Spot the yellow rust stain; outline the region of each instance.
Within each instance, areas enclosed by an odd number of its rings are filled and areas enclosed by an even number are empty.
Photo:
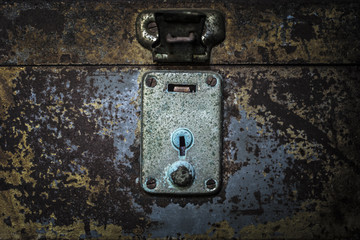
[[[26,229],[28,233],[27,237],[34,239],[38,237],[36,230],[42,225],[39,223],[35,223],[30,220],[29,222],[25,222],[25,214],[31,212],[29,209],[21,205],[20,201],[18,199],[22,197],[22,193],[16,189],[6,190],[1,192],[0,199],[0,211],[3,215],[0,224],[0,239],[23,239],[23,234],[21,233],[22,229]],[[7,225],[3,220],[10,217],[11,222],[12,226]]]
[[[14,188],[9,190],[4,190],[0,196],[0,202],[2,217],[0,224],[0,238],[10,239],[22,239],[23,235],[22,231],[25,229],[27,238],[35,238],[42,236],[53,238],[61,236],[70,239],[79,238],[81,234],[84,234],[84,223],[80,220],[76,220],[75,223],[69,226],[56,226],[51,222],[47,224],[36,223],[31,221],[26,221],[25,214],[32,213],[31,209],[23,206],[19,200],[20,198],[27,197],[35,193],[24,190],[23,193]],[[18,129],[16,126],[11,126],[13,137],[20,137],[17,147],[11,152],[0,149],[0,166],[4,169],[12,168],[14,169],[0,172],[0,177],[5,180],[5,183],[14,186],[20,186],[24,183],[31,183],[34,188],[37,182],[31,175],[34,165],[33,163],[34,153],[28,141],[28,134],[33,131],[32,122],[25,122],[25,130]],[[7,119],[7,109],[15,104],[12,97],[14,93],[12,89],[15,87],[15,80],[24,68],[1,68],[0,83],[1,119]],[[77,180],[64,185],[67,187],[85,187],[90,193],[86,203],[94,207],[93,199],[94,201],[100,191],[109,192],[107,181],[96,175],[95,184],[90,184],[90,179],[87,169],[83,167],[84,174],[63,173],[68,176],[67,181]],[[98,229],[104,232],[103,236],[111,236],[117,232],[121,235],[121,227],[108,224],[106,229],[102,226],[103,229],[96,224],[92,223],[92,229]],[[64,103],[60,101],[54,106],[48,106],[48,112],[60,113],[59,107]],[[48,168],[48,173],[38,175],[40,179],[55,175]],[[50,197],[46,191],[39,194],[45,198]],[[11,222],[11,226],[7,225],[4,220],[8,218]],[[49,187],[57,188],[55,180]],[[16,120],[20,121],[25,112],[20,112],[20,117]],[[45,230],[45,234],[38,233],[37,230]],[[51,154],[56,157],[56,152]],[[51,217],[56,219],[53,213]],[[44,141],[39,138],[39,142]],[[58,169],[56,174],[60,174]]]
[[[263,130],[262,126],[272,126],[272,121],[276,120],[280,125],[284,125],[280,117],[274,113],[264,105],[253,105],[249,103],[254,91],[258,95],[260,90],[254,88],[254,81],[258,81],[263,78],[269,86],[266,90],[270,100],[279,105],[284,107],[307,122],[313,121],[308,116],[310,112],[320,112],[324,115],[323,106],[314,106],[321,108],[317,110],[311,105],[306,105],[302,102],[308,99],[301,100],[295,99],[291,92],[278,92],[276,88],[282,84],[279,80],[283,77],[290,78],[293,76],[303,76],[301,68],[290,69],[282,68],[277,68],[273,69],[257,67],[258,68],[248,68],[240,70],[241,74],[235,77],[239,73],[239,68],[225,68],[226,75],[225,78],[238,78],[242,83],[231,87],[236,87],[231,90],[231,94],[226,101],[235,107],[240,111],[246,111],[246,118],[252,118],[261,125],[258,128],[258,135],[270,134],[271,136],[273,133]],[[293,125],[289,124],[284,130],[278,129],[277,134],[287,139],[285,145],[285,150],[288,154],[292,155],[295,160],[301,160],[309,163],[320,160],[320,155],[327,157],[323,163],[325,172],[331,174],[333,168],[329,165],[334,156],[327,152],[322,144],[310,139],[305,131],[300,129],[296,129]],[[329,112],[325,112],[326,116],[325,119],[319,118],[312,123],[321,130],[321,125],[323,121],[332,117]],[[310,179],[314,178],[312,170],[304,170],[304,175]],[[324,78],[330,73],[326,70],[321,72]],[[280,100],[279,94],[287,98],[284,100]],[[323,89],[325,97],[328,89]],[[341,138],[342,134],[338,134],[336,139]],[[296,201],[298,194],[293,194]],[[335,92],[329,92],[330,97]],[[264,171],[262,176],[267,177]],[[327,184],[325,181],[323,184]],[[278,74],[273,74],[275,72]]]
[[[340,4],[332,4],[316,6],[308,6],[296,9],[298,19],[287,19],[287,15],[270,8],[259,9],[256,5],[246,7],[236,3],[206,3],[206,8],[220,10],[225,16],[226,40],[213,48],[211,63],[216,64],[239,63],[262,63],[266,62],[279,63],[287,63],[291,61],[302,61],[314,63],[334,62],[349,63],[357,59],[357,45],[349,46],[349,42],[337,36],[337,30],[343,28],[344,24],[355,22],[357,17],[355,13],[342,11]],[[137,3],[121,7],[105,2],[91,2],[86,4],[86,10],[78,3],[63,9],[61,13],[65,18],[65,30],[61,33],[48,33],[28,25],[16,27],[15,31],[8,31],[9,39],[14,56],[4,56],[8,60],[15,61],[19,64],[39,64],[44,63],[51,64],[62,63],[62,55],[70,55],[69,63],[110,64],[153,64],[151,51],[142,47],[136,39],[135,25],[138,13],[154,7],[145,3]],[[308,21],[313,32],[311,39],[294,39],[293,32],[296,26]],[[205,4],[176,2],[176,8],[203,8]],[[74,43],[65,42],[67,34],[74,34]],[[20,12],[21,7],[14,6],[3,6],[4,10],[15,9]],[[158,4],[157,8],[168,8],[169,4],[165,1]],[[93,12],[96,17],[96,23],[94,23],[95,17],[83,16],[86,11]],[[319,23],[307,19],[307,17],[318,17]],[[294,52],[287,52],[286,47],[294,47]],[[259,52],[259,47],[265,50],[267,56]]]
[[[346,227],[353,230],[358,228],[359,222],[355,220],[355,213],[346,213],[346,219],[343,224],[334,224],[334,216],[331,216],[333,209],[337,204],[326,201],[316,201],[317,207],[314,211],[308,212],[304,207],[303,212],[295,213],[293,216],[287,217],[278,221],[244,227],[240,233],[240,238],[251,239],[267,239],[272,238],[289,239],[293,238],[302,239],[315,238],[320,236],[325,237],[338,237],[351,236]],[[259,72],[264,71],[268,73],[263,76],[265,81],[269,82],[270,87],[267,92],[273,102],[280,105],[327,134],[333,146],[346,144],[347,140],[345,136],[349,131],[346,124],[342,122],[342,118],[331,114],[340,112],[347,107],[348,102],[343,101],[347,96],[343,96],[339,93],[348,93],[345,88],[350,86],[344,85],[341,81],[337,81],[328,88],[323,89],[321,103],[314,106],[305,104],[307,99],[295,99],[291,92],[279,93],[275,89],[280,83],[276,77],[272,76],[272,72],[265,68],[258,68],[254,70]],[[302,130],[296,128],[291,124],[283,131],[279,129],[279,134],[287,137],[286,151],[294,156],[295,160],[302,160],[310,163],[311,161],[320,159],[320,154],[327,157],[323,163],[325,172],[329,178],[329,182],[322,182],[323,186],[330,187],[345,176],[331,177],[333,174],[338,175],[336,171],[344,168],[339,161],[335,161],[334,165],[330,165],[330,159],[336,159],[336,156],[327,153],[323,145],[315,141],[311,141],[308,137],[307,133]],[[252,91],[256,93],[256,89],[253,89],[252,69],[246,75],[240,77],[242,84],[231,91],[234,95],[230,95],[227,102],[234,105],[240,110],[245,110],[247,113],[247,117],[253,117],[258,123],[270,125],[269,120],[278,117],[264,106],[253,106],[249,104],[250,95]],[[292,70],[288,69],[276,68],[277,76],[283,76],[290,78],[293,76],[302,76],[301,69]],[[320,80],[315,76],[313,77],[314,81],[323,81],[331,76],[335,79],[343,79],[345,77],[336,73],[330,74],[333,70],[320,70]],[[326,132],[323,126],[328,120],[334,118],[334,124],[339,127],[339,131],[333,132]],[[325,198],[329,201],[329,196],[337,196],[339,191],[335,191],[330,189],[323,192]],[[312,171],[304,170],[303,174],[310,179],[315,178]],[[330,98],[334,96],[337,101],[335,109],[332,109]],[[226,77],[230,78],[235,75],[238,69],[233,72],[230,67],[229,72]],[[298,196],[298,192],[294,189],[293,194],[293,201],[297,201]],[[309,117],[308,113],[319,112],[315,117]],[[283,94],[284,100],[279,99],[279,94]],[[310,74],[313,74],[314,69],[310,68]],[[257,116],[261,113],[264,117]],[[309,204],[308,201],[303,204]],[[347,84],[352,85],[348,81]]]
[[[92,106],[93,108],[97,110],[98,109],[102,108],[103,106],[103,104],[101,104],[101,99],[95,99],[94,102],[84,104],[84,106],[89,107],[87,106]]]
[[[307,161],[307,163],[309,163],[314,160],[318,160],[319,158],[319,152],[321,152],[321,155],[325,153],[322,145],[308,140],[307,135],[301,130],[297,130],[293,128],[287,128],[286,130],[286,134],[290,137],[288,141],[289,142],[284,145],[288,146],[287,151],[288,153],[293,155],[296,159],[301,160]],[[321,150],[321,151],[315,151],[315,149]]]
[[[183,236],[187,239],[231,239],[234,237],[235,233],[234,229],[233,229],[227,221],[220,221],[222,222],[215,223],[203,234],[193,234],[195,235],[186,234]]]
[[[244,83],[234,91],[232,91],[233,95],[230,96],[227,102],[235,106],[240,110],[245,110],[248,118],[253,118],[262,125],[271,125],[270,120],[276,119],[279,117],[275,115],[263,105],[258,105],[254,106],[249,104],[250,99],[252,95],[252,91],[259,95],[258,89],[254,89],[253,82],[256,76],[257,79],[264,78],[268,82],[269,86],[267,93],[272,101],[284,107],[306,121],[312,122],[321,129],[321,123],[325,120],[319,117],[316,121],[307,117],[309,112],[314,111],[313,106],[307,106],[295,99],[290,92],[278,93],[276,88],[280,83],[278,77],[273,76],[272,71],[267,68],[261,68],[253,69],[249,68],[243,71],[242,76],[239,76]],[[296,159],[309,162],[313,159],[318,159],[319,153],[324,154],[324,147],[320,144],[309,140],[305,132],[302,130],[295,129],[291,124],[285,131],[278,131],[278,134],[289,137],[288,142],[285,146],[288,146],[287,151],[288,153],[293,155]],[[302,75],[301,69],[292,69],[276,68],[275,71],[281,76],[285,76],[289,77]],[[234,73],[230,68],[230,72],[226,76],[230,78],[237,73],[238,69],[236,69]],[[260,134],[264,134],[263,129],[259,127],[258,132]],[[280,100],[279,95],[287,98],[284,100]],[[324,88],[325,96],[326,96],[328,90]],[[277,120],[279,124],[283,125],[280,119]],[[323,106],[316,106],[321,109]],[[260,72],[268,72],[265,74]],[[341,138],[341,134],[337,136]],[[258,114],[260,112],[263,114]]]
[[[83,173],[79,174],[71,172],[64,172],[62,173],[68,176],[66,180],[66,181],[71,183],[65,183],[64,186],[66,187],[70,187],[81,188],[83,187],[90,193],[87,200],[86,199],[87,204],[93,207],[97,205],[93,202],[97,200],[97,197],[100,192],[104,192],[109,193],[109,184],[107,180],[103,179],[98,175],[96,177],[94,182],[89,176],[87,168],[83,167],[79,168]],[[89,183],[92,182],[92,184]]]
[[[71,172],[63,172],[64,175],[68,175],[66,180],[67,182],[71,181],[71,183],[69,183],[63,184],[67,187],[73,187],[78,188],[85,187],[88,192],[92,193],[98,193],[101,191],[105,191],[109,194],[109,186],[107,180],[103,179],[98,175],[97,175],[95,179],[96,185],[91,185],[90,183],[92,180],[89,175],[87,168],[86,168],[82,166],[80,169],[83,173],[79,174]]]
[[[15,208],[7,207],[4,212],[8,216],[17,216],[17,218],[11,218],[12,223],[13,227],[8,226],[2,221],[0,221],[0,227],[2,231],[0,233],[0,237],[6,239],[23,239],[23,235],[21,232],[24,228],[27,234],[26,237],[30,239],[36,239],[42,237],[53,239],[57,238],[66,239],[79,239],[83,235],[85,235],[85,225],[83,221],[79,219],[73,219],[74,223],[70,225],[66,225],[60,226],[53,223],[53,221],[49,221],[49,223],[45,224],[37,223],[30,221],[25,224],[25,218],[24,214],[19,214],[18,211],[22,208]],[[98,223],[94,221],[90,221],[90,229],[97,232],[103,239],[112,239],[116,237],[123,239],[133,239],[132,236],[123,236],[123,231],[122,227],[113,224],[109,224],[105,226]],[[51,219],[55,220],[57,219],[54,213],[50,215]],[[7,197],[5,193],[0,200],[1,203],[3,203],[3,199]],[[17,199],[12,199],[12,203],[18,203]],[[41,233],[43,231],[46,233]]]
[[[215,59],[222,61],[225,59],[230,62],[251,62],[260,63],[265,61],[283,63],[293,60],[300,60],[314,62],[332,62],[336,58],[343,59],[341,55],[336,56],[336,52],[329,53],[333,49],[341,47],[345,44],[334,37],[329,37],[334,33],[330,31],[326,32],[324,27],[320,28],[316,23],[311,24],[314,34],[313,38],[309,39],[294,39],[293,32],[297,25],[305,23],[300,19],[287,19],[270,11],[262,11],[258,12],[255,8],[242,9],[244,15],[252,16],[252,22],[257,24],[239,24],[233,16],[238,16],[239,8],[233,7],[224,10],[227,14],[226,19],[226,29],[227,37],[224,42],[222,48],[214,48],[213,53],[214,63],[218,63]],[[324,12],[324,7],[314,8],[300,8],[297,14],[304,16],[315,16],[322,20],[321,26],[327,26],[326,21],[337,24],[335,29],[341,28],[342,21],[332,21],[332,19],[337,19],[345,13],[341,11],[338,11],[336,5],[328,5]],[[286,47],[294,47],[294,52],[286,53]],[[267,59],[264,59],[264,54],[259,53],[259,47],[264,49],[265,53]],[[327,38],[331,38],[335,41],[328,42]],[[346,15],[347,20],[354,16]],[[255,15],[253,11],[257,11]]]
[[[74,219],[74,223],[67,226],[59,226],[50,221],[46,224],[42,223],[37,223],[25,220],[25,214],[31,213],[32,211],[22,205],[18,199],[22,197],[26,197],[30,194],[25,191],[24,196],[22,194],[19,190],[11,189],[2,192],[0,196],[0,210],[3,215],[3,219],[10,218],[12,226],[7,225],[5,221],[0,221],[0,238],[10,239],[22,239],[23,235],[22,231],[25,229],[27,238],[36,238],[40,237],[55,238],[62,237],[60,238],[77,239],[82,235],[85,234],[83,221],[78,219]],[[84,187],[91,193],[87,201],[88,205],[95,206],[91,201],[91,200],[96,198],[96,193],[103,190],[108,191],[108,187],[105,185],[107,180],[101,179],[98,175],[95,179],[98,185],[89,185],[90,180],[87,171],[84,167],[85,174],[64,173],[69,176],[67,180],[76,180],[76,181],[66,185],[66,187]],[[122,233],[122,227],[111,224],[104,226],[92,221],[91,220],[90,225],[91,230],[96,230],[102,237],[109,238],[116,236],[123,238]],[[48,194],[43,191],[40,195],[48,199]],[[57,219],[53,212],[49,217],[55,220]],[[49,186],[56,188],[56,184],[54,183]],[[36,231],[45,231],[45,233],[39,233]],[[19,173],[12,172],[15,176]],[[5,178],[11,181],[12,179]]]
[[[297,213],[292,217],[287,217],[278,221],[273,222],[269,222],[266,224],[253,225],[247,226],[240,230],[240,234],[241,238],[248,239],[271,239],[275,238],[284,239],[308,239],[313,238],[320,233],[320,228],[318,224],[312,226],[315,222],[319,221],[319,216],[314,212],[300,212],[302,213]]]
[[[13,107],[14,106],[13,95],[17,94],[13,91],[13,90],[16,85],[16,78],[19,76],[20,72],[24,71],[26,69],[22,67],[11,67],[13,68],[5,67],[0,67],[0,118],[5,119],[8,117],[6,114],[9,107]]]
[[[272,101],[281,105],[301,118],[314,126],[327,135],[329,144],[332,147],[341,149],[344,153],[353,152],[355,151],[352,149],[346,149],[349,139],[345,137],[354,130],[349,128],[349,125],[345,122],[346,118],[339,116],[340,113],[351,106],[349,100],[349,95],[356,96],[356,93],[349,89],[354,89],[348,80],[345,85],[342,80],[345,76],[340,72],[330,69],[318,71],[320,69],[313,67],[315,68],[310,68],[309,74],[312,75],[312,80],[315,84],[319,82],[330,86],[322,89],[321,97],[321,101],[313,105],[306,104],[306,101],[314,99],[314,95],[310,93],[310,99],[304,99],[300,100],[295,98],[291,92],[282,93],[282,100],[279,99],[276,90],[276,79],[271,79],[272,83],[268,93]],[[293,139],[303,139],[303,143],[298,143],[294,145],[294,141],[290,141],[289,145],[293,148],[292,152],[298,154],[300,149],[306,154],[296,156],[297,158],[307,160],[312,156],[317,157],[319,154],[311,149],[318,149],[319,152],[323,153],[324,149],[320,144],[309,141],[303,132],[294,129],[288,128],[287,133],[291,135]],[[301,69],[290,71],[286,69],[282,70],[278,69],[277,71],[282,73],[282,75],[301,75]],[[327,128],[329,118],[330,119],[334,119],[332,124],[335,126],[333,130]],[[349,159],[355,159],[353,155],[348,154]],[[331,85],[328,81],[332,81]]]
[[[317,200],[308,200],[302,203],[301,207],[303,211],[277,221],[262,224],[246,226],[240,230],[240,237],[244,239],[302,239],[325,238],[344,238],[353,236],[347,230],[355,230],[360,226],[356,216],[351,214],[345,216],[346,220],[344,221],[346,225],[340,223],[334,224],[335,219],[331,212],[332,212],[331,206],[328,202]],[[314,211],[306,211],[306,208],[312,204],[316,206]]]
[[[20,134],[21,138],[15,151],[15,152],[6,151],[0,150],[2,153],[1,155],[5,157],[1,159],[0,165],[5,169],[8,168],[12,168],[19,169],[11,171],[11,176],[5,177],[5,182],[14,186],[21,185],[21,179],[27,183],[32,183],[34,187],[37,181],[30,176],[33,171],[32,167],[34,166],[32,162],[34,155],[33,151],[27,141],[27,132],[21,130],[17,130],[18,134]],[[2,171],[0,175],[9,174],[5,171]]]

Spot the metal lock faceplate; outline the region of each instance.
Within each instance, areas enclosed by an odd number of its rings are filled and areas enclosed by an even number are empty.
[[[166,71],[155,71],[144,74],[142,85],[142,104],[141,159],[141,184],[145,191],[153,193],[174,194],[207,194],[215,192],[219,189],[220,183],[221,141],[221,122],[222,98],[221,89],[222,79],[219,74],[207,71],[198,72]]]

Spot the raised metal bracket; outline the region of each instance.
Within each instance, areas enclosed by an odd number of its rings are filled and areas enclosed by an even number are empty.
[[[152,51],[154,62],[196,62],[203,63],[209,61],[212,47],[223,41],[225,37],[225,25],[223,16],[220,12],[213,10],[174,9],[170,10],[150,10],[140,13],[136,22],[136,27],[137,39],[142,46]]]
[[[196,72],[188,71],[153,71],[145,74],[143,78],[142,105],[141,154],[141,185],[145,191],[152,193],[173,194],[208,194],[216,192],[220,188],[221,142],[221,131],[222,125],[221,120],[222,100],[221,89],[222,79],[219,74],[207,71]]]

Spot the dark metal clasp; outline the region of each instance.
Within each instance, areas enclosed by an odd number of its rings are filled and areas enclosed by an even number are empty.
[[[224,17],[220,12],[213,10],[199,10],[177,9],[175,10],[150,10],[140,13],[137,19],[136,26],[137,38],[142,46],[152,51],[153,55],[153,60],[156,62],[209,62],[212,47],[223,41],[225,37],[225,28]]]

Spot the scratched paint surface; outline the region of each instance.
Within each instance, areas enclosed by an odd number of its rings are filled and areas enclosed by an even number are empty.
[[[144,192],[139,185],[140,82],[143,74],[149,69],[145,67],[0,67],[0,161],[1,210],[0,221],[0,238],[109,238],[141,236],[156,238],[163,238],[167,236],[199,238],[319,238],[358,236],[360,211],[358,201],[360,195],[359,168],[360,131],[358,125],[360,102],[359,67],[294,67],[255,66],[241,67],[217,66],[209,69],[222,74],[224,81],[224,117],[223,132],[224,140],[222,173],[223,185],[220,192],[213,196],[188,198],[150,195]]]
[[[143,48],[136,40],[135,23],[137,15],[144,10],[156,8],[209,8],[218,10],[224,13],[226,21],[226,40],[212,50],[211,64],[262,63],[359,63],[360,35],[360,23],[359,19],[360,5],[358,1],[317,1],[313,3],[305,0],[299,1],[276,1],[268,0],[246,1],[180,1],[176,0],[160,1],[81,1],[73,3],[66,1],[3,1],[0,5],[0,63],[4,65],[53,64],[153,64],[150,51]]]

